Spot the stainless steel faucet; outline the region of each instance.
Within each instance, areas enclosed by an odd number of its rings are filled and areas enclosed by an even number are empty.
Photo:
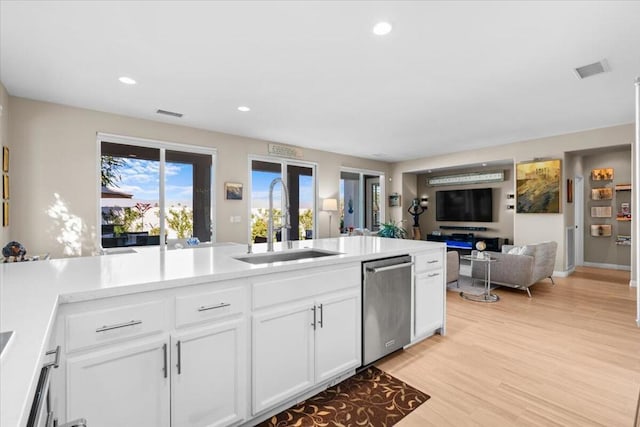
[[[288,233],[291,228],[290,222],[289,205],[289,197],[288,190],[284,182],[281,178],[275,178],[271,183],[269,189],[269,216],[268,221],[267,244],[267,251],[269,252],[274,250],[273,245],[273,233],[274,229],[273,208],[273,191],[276,184],[280,181],[285,197],[285,208],[282,215],[284,223],[281,229],[282,243],[287,242],[287,247],[291,249],[291,243],[287,238]]]

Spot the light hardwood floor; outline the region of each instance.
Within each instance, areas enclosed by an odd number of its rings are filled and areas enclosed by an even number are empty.
[[[523,291],[502,288],[495,291],[502,298],[498,303],[486,304],[463,300],[455,292],[447,292],[447,335],[436,335],[406,350],[383,359],[377,366],[430,395],[431,399],[400,422],[397,426],[548,426],[553,425],[576,426],[633,426],[640,384],[640,329],[636,324],[636,288],[629,288],[629,272],[588,268],[580,268],[568,278],[557,278],[555,287],[547,280],[534,285],[530,300]]]

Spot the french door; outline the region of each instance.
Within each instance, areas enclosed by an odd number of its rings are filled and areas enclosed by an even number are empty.
[[[281,178],[288,189],[290,229],[280,229],[284,224],[283,217],[285,209],[285,198],[281,183],[277,182],[273,187],[273,195],[272,199],[274,223],[274,241],[281,241],[285,233],[288,240],[302,240],[315,238],[316,232],[316,196],[317,192],[316,175],[316,165],[312,163],[292,161],[283,159],[259,158],[249,158],[250,166],[250,203],[249,242],[259,243],[267,240],[269,209],[269,195],[272,182],[276,179]]]

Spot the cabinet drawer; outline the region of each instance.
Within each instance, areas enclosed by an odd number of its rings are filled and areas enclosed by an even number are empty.
[[[310,270],[295,272],[274,274],[253,278],[253,308],[255,309],[277,304],[311,297],[329,292],[352,288],[360,288],[361,278],[360,263],[339,268]]]
[[[167,304],[163,301],[154,301],[152,302],[122,306],[115,308],[68,315],[66,319],[66,335],[67,351],[71,351],[103,345],[135,337],[139,337],[162,332],[167,328],[168,316]]]
[[[436,269],[443,269],[443,251],[439,250],[429,251],[430,252],[417,253],[415,256],[415,271],[418,272]]]
[[[237,288],[226,289],[191,295],[176,297],[176,327],[181,327],[196,323],[220,318],[243,313],[246,305],[246,292],[244,287],[235,287]]]

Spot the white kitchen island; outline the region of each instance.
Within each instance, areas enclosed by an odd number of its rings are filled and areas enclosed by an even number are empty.
[[[103,425],[98,417],[120,411],[134,425],[237,425],[261,419],[352,374],[360,364],[361,262],[404,254],[412,255],[414,263],[412,342],[445,330],[445,247],[442,243],[359,236],[294,242],[292,251],[309,248],[340,253],[330,256],[264,264],[252,264],[234,259],[246,255],[245,244],[171,250],[143,247],[138,253],[5,264],[0,265],[0,331],[16,331],[0,362],[0,426],[25,426],[42,364],[51,358],[44,352],[61,345],[60,368],[55,370],[52,385],[52,401],[61,422],[92,413],[91,427]],[[266,252],[266,243],[253,247],[254,253]],[[129,398],[132,408],[114,408]],[[97,401],[102,394],[113,401]],[[284,250],[276,243],[276,251]]]

